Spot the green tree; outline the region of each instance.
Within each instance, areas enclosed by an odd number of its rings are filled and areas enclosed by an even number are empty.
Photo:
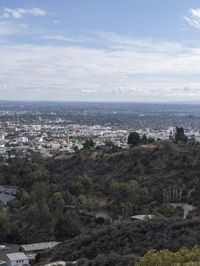
[[[182,127],[176,127],[175,140],[176,143],[181,142],[182,142],[186,143],[188,139],[184,132],[184,128]]]
[[[168,250],[164,250],[156,251],[153,250],[148,252],[145,256],[139,259],[138,263],[136,263],[136,266],[187,266],[198,266],[200,265],[199,260],[200,249],[199,247],[195,247],[190,250],[191,249],[183,248],[181,249],[177,252],[172,252]]]
[[[127,214],[131,214],[135,212],[136,207],[135,207],[138,202],[140,194],[141,194],[141,189],[137,181],[133,180],[132,180],[125,182],[119,182],[115,180],[110,181],[109,193],[113,200],[112,203],[111,208],[114,212],[119,213]]]
[[[47,202],[45,202],[40,206],[40,210],[39,221],[41,225],[50,226],[51,220],[51,216],[49,208]]]
[[[3,210],[4,206],[3,202],[0,200],[0,212]]]
[[[140,134],[136,132],[131,132],[128,137],[128,144],[132,145],[133,147],[141,143],[141,141]]]
[[[112,180],[110,184],[110,192],[112,196],[118,200],[126,200],[131,202],[135,202],[138,198],[138,194],[140,190],[140,187],[137,181],[133,180],[131,180],[127,182],[119,182],[115,180]]]
[[[80,194],[82,195],[79,195],[76,201],[77,206],[82,209],[93,210],[97,209],[98,205],[96,201],[94,199],[87,197],[89,196],[84,195]]]
[[[21,189],[23,190],[20,190],[17,194],[17,198],[21,203],[25,205],[26,203],[26,205],[31,203],[31,197],[29,193],[30,192],[26,192],[28,191]]]
[[[56,223],[54,230],[55,236],[60,240],[65,240],[65,239],[73,237],[79,234],[79,230],[77,228],[72,222],[69,217],[59,217]]]
[[[94,147],[95,145],[95,143],[91,137],[90,139],[86,139],[83,145],[85,149],[86,148],[89,149]]]
[[[79,176],[75,178],[71,181],[67,183],[66,187],[71,193],[76,195],[83,194],[88,194],[93,191],[93,187],[94,187],[92,179],[89,176],[85,175],[83,176]]]
[[[148,143],[148,139],[146,135],[144,133],[141,139],[141,143],[143,144],[147,144]]]
[[[0,239],[1,241],[5,241],[8,236],[9,235],[11,230],[11,226],[9,218],[6,213],[2,212],[0,212]]]
[[[22,206],[22,202],[21,201],[17,199],[14,199],[10,201],[9,200],[8,205],[11,210],[18,209]]]
[[[148,136],[148,143],[152,143],[155,142],[155,138],[150,136],[149,138]]]
[[[50,207],[52,211],[64,212],[63,211],[63,210],[65,203],[63,196],[61,192],[55,192],[50,200]]]

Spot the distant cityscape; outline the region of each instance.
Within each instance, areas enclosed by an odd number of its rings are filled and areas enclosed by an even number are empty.
[[[200,107],[195,105],[189,105],[143,104],[115,104],[81,103],[34,103],[2,102],[0,105],[0,155],[6,158],[18,156],[25,156],[33,152],[39,153],[46,158],[56,154],[73,154],[77,150],[81,150],[86,139],[93,139],[96,146],[103,146],[109,141],[114,145],[123,149],[127,149],[127,139],[130,132],[134,130],[138,132],[141,136],[145,134],[148,137],[164,140],[169,138],[169,136],[173,134],[175,126],[179,125],[183,126],[188,137],[194,136],[198,142],[200,139],[200,126],[199,122],[200,116]]]

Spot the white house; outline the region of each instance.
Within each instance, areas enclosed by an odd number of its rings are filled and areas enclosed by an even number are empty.
[[[29,260],[27,256],[22,252],[18,252],[16,253],[6,254],[6,265],[9,266],[29,266]]]
[[[20,250],[20,251],[24,252],[27,256],[31,264],[34,262],[36,255],[40,252],[53,248],[61,242],[52,241],[50,242],[35,243],[31,244],[21,245]]]

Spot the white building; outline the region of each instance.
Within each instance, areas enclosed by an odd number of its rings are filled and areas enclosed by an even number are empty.
[[[21,247],[22,251],[24,251],[27,255],[30,251],[30,253],[35,253],[49,249],[53,248],[61,242],[51,241],[51,242],[47,242],[37,243],[29,244],[21,245]]]
[[[16,252],[18,253],[14,253],[8,254],[6,256],[6,265],[9,266],[28,266],[29,264],[29,260],[27,256],[22,252]]]
[[[28,141],[28,137],[27,137],[21,136],[23,137],[19,137],[19,141],[23,143],[27,143]]]
[[[21,245],[20,250],[24,252],[27,256],[29,258],[30,262],[34,262],[36,255],[40,252],[51,249],[52,248],[53,248],[61,242],[52,241],[52,242],[35,243],[31,244]]]
[[[134,220],[149,220],[155,218],[155,215],[147,214],[148,215],[144,214],[146,215],[137,215],[131,216],[131,219]]]
[[[66,262],[64,261],[55,261],[57,262],[54,262],[50,263],[44,265],[46,266],[65,266],[66,264]],[[72,264],[75,264],[73,261]]]
[[[167,131],[168,135],[169,133],[169,138],[174,139],[175,137],[176,132],[176,128],[174,127],[170,127]]]
[[[5,137],[4,133],[0,133],[0,141],[2,141],[6,138]]]

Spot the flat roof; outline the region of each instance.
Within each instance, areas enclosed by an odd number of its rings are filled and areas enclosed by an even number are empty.
[[[22,251],[19,251],[20,246],[19,245],[9,244],[7,245],[6,246],[6,247],[2,249],[0,249],[0,260],[6,261],[8,259],[6,255],[8,254],[20,252]]]
[[[6,254],[6,255],[10,261],[21,260],[25,260],[29,258],[22,252],[16,252],[18,253],[14,253]]]
[[[60,242],[53,241],[51,242],[35,243],[31,244],[21,245],[21,248],[26,252],[36,251],[39,250],[43,250],[52,248],[59,244]]]
[[[4,202],[2,203],[7,203],[12,200],[16,198],[16,197],[10,194],[8,195],[9,194],[0,193],[0,201]]]
[[[148,219],[152,219],[156,216],[154,215],[149,214],[147,215],[135,215],[130,217],[133,219],[143,220]]]

